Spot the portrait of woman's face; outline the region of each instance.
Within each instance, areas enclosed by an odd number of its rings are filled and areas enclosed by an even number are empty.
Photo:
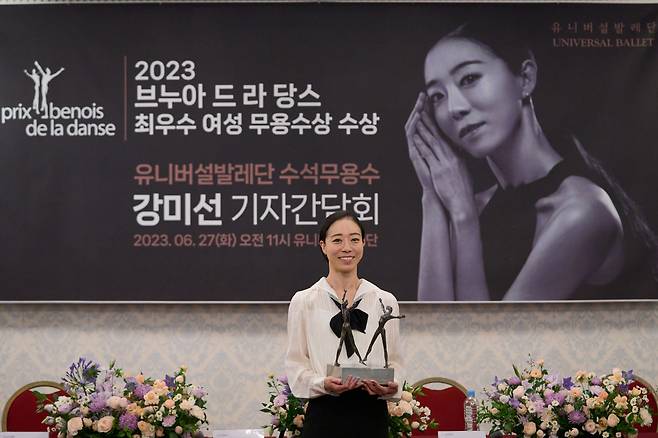
[[[425,60],[425,81],[428,98],[428,110],[433,114],[440,129],[452,142],[476,158],[489,156],[517,133],[520,121],[522,104],[522,81],[520,76],[513,74],[505,62],[486,47],[476,42],[462,38],[447,38],[437,43],[428,53]]]
[[[356,268],[363,256],[364,244],[359,225],[349,218],[344,218],[336,221],[329,228],[325,239],[321,244],[322,251],[328,257],[328,262],[332,270],[339,272],[348,272]]]

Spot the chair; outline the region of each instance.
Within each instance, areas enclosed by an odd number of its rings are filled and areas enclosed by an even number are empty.
[[[650,411],[654,413],[652,417],[653,421],[651,425],[642,427],[638,427],[638,433],[644,433],[648,432],[650,433],[654,433],[658,431],[658,394],[651,384],[646,380],[638,376],[634,375],[633,378],[633,382],[629,386],[630,390],[635,387],[646,388],[648,392],[647,397],[648,395],[649,400],[648,404]]]
[[[413,384],[414,387],[422,387],[423,396],[416,396],[417,400],[424,406],[428,406],[431,411],[431,416],[439,423],[438,430],[451,431],[455,431],[464,430],[465,426],[463,406],[464,402],[467,397],[467,391],[465,387],[456,381],[447,378],[437,377],[430,377],[419,381]],[[414,429],[412,436],[431,436],[436,437],[437,430],[429,430],[422,432]],[[431,384],[437,384],[441,387],[436,390],[427,386]]]
[[[24,385],[11,396],[5,405],[2,416],[2,431],[21,432],[33,432],[48,431],[48,426],[42,423],[48,413],[43,412],[37,413],[37,400],[32,391],[36,389],[41,393],[47,396],[49,400],[54,401],[61,395],[67,394],[62,385],[55,382],[47,381],[39,381]],[[57,436],[51,430],[51,438]]]

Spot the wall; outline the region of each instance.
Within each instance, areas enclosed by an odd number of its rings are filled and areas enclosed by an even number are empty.
[[[82,356],[107,364],[113,358],[126,370],[158,377],[184,363],[189,366],[188,380],[208,388],[210,429],[254,427],[267,423],[268,417],[258,411],[266,397],[265,378],[268,373],[280,374],[283,370],[287,305],[281,305],[25,305],[0,305],[0,411],[13,391],[27,382],[43,379],[58,380],[71,362]],[[516,304],[456,304],[434,305],[403,304],[400,310],[408,316],[401,325],[405,342],[409,382],[435,375],[449,377],[479,391],[495,377],[511,375],[511,362],[522,363],[529,353],[544,360],[551,371],[568,375],[580,369],[590,369],[599,373],[608,372],[614,367],[631,368],[654,384],[658,383],[658,302],[630,303]]]

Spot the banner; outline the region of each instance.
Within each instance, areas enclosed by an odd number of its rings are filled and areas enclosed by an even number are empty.
[[[431,4],[168,4],[156,5],[3,6],[0,21],[0,227],[2,239],[0,301],[284,301],[328,272],[318,244],[318,231],[326,215],[341,209],[352,210],[366,228],[359,275],[394,293],[400,301],[518,301],[657,299],[656,266],[658,131],[658,53],[656,47],[657,5]]]

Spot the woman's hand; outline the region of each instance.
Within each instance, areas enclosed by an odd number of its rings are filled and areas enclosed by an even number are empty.
[[[420,154],[412,137],[416,134],[416,126],[421,117],[421,112],[424,105],[424,93],[421,92],[409,117],[405,125],[405,131],[408,147],[408,151],[410,159],[415,170],[425,196],[429,196],[439,201],[434,189],[429,167]]]
[[[336,394],[340,394],[347,391],[354,389],[362,385],[361,380],[353,376],[349,376],[344,383],[340,378],[327,376],[324,380],[324,386],[325,390],[331,393]]]
[[[386,386],[380,384],[374,380],[362,380],[363,387],[370,395],[383,396],[388,396],[397,393],[398,388],[398,384],[393,381],[388,382]]]
[[[455,153],[439,131],[427,108],[427,96],[422,91],[407,126],[407,139],[411,138],[410,156],[416,152],[429,170],[429,174],[432,186],[453,222],[459,222],[477,217],[477,209],[473,192],[470,176],[462,159]]]

